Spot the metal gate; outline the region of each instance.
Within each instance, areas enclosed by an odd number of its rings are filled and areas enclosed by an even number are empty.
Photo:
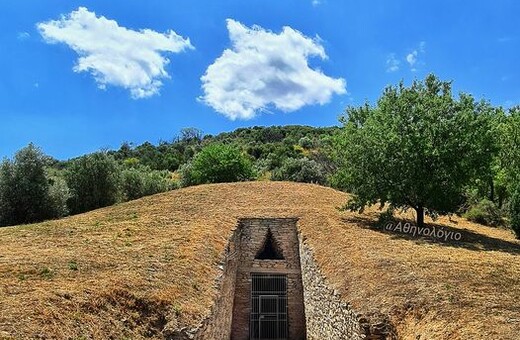
[[[288,339],[287,303],[287,279],[285,275],[269,274],[252,274],[251,299],[250,334],[250,339]]]

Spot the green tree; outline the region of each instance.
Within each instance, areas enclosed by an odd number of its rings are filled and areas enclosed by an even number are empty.
[[[519,184],[514,190],[510,204],[511,226],[517,238],[520,239],[520,186]]]
[[[54,217],[52,213],[52,207],[49,196],[49,183],[45,173],[45,167],[48,159],[39,148],[31,143],[26,147],[18,151],[15,156],[13,161],[8,160],[4,160],[0,168],[0,225],[8,225],[29,223],[40,221]]]
[[[500,126],[500,143],[501,147],[500,152],[500,159],[501,165],[504,170],[507,182],[510,184],[510,191],[512,192],[520,182],[520,106],[517,106],[510,109],[507,115]]]
[[[393,208],[413,208],[416,212],[418,226],[424,225],[424,214],[434,217],[455,212],[461,203],[465,186],[482,172],[489,171],[493,154],[493,138],[490,126],[491,107],[486,102],[476,103],[471,96],[462,93],[458,99],[452,97],[451,83],[441,81],[432,74],[423,81],[414,81],[410,87],[405,87],[402,82],[397,87],[391,86],[386,88],[376,106],[349,107],[342,120],[345,124],[343,131],[335,140],[337,158],[339,169],[334,182],[337,186],[354,194],[346,207],[362,210],[366,205],[390,203]]]
[[[3,160],[0,164],[0,226],[4,226],[9,225],[14,223],[13,212],[13,172],[13,168],[12,163],[8,160]]]
[[[191,163],[183,167],[182,174],[182,181],[183,185],[193,185],[209,183],[234,182],[248,180],[253,177],[253,168],[250,159],[237,148],[233,146],[225,144],[210,144],[202,149],[199,153],[195,155]]]
[[[118,201],[119,197],[120,169],[117,163],[113,157],[103,152],[99,152],[87,155],[72,161],[66,173],[67,184],[71,191],[72,196],[69,200],[69,207],[72,213],[79,213],[114,204]]]
[[[506,192],[503,196],[509,198],[509,208],[511,227],[519,239],[520,237],[520,105],[510,109],[502,121],[500,127],[500,149],[499,162],[501,173],[499,178]]]

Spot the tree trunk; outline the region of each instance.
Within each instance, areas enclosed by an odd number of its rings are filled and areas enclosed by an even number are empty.
[[[419,206],[415,208],[417,215],[417,227],[424,227],[424,208],[423,206]]]
[[[491,202],[494,202],[495,195],[494,184],[493,178],[491,178],[490,181],[490,196],[489,198]]]

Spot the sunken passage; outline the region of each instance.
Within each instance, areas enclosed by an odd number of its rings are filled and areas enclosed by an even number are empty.
[[[285,339],[298,340],[306,338],[306,332],[302,282],[299,253],[299,245],[296,226],[297,218],[250,218],[239,220],[238,233],[236,240],[236,246],[237,262],[231,332],[231,339],[235,340],[258,339]]]

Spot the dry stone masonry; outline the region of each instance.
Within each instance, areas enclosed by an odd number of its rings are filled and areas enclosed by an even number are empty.
[[[229,242],[221,268],[222,272],[216,284],[219,293],[210,316],[195,329],[183,329],[164,333],[167,339],[228,339],[237,340],[274,338],[297,340],[303,339],[380,340],[397,338],[392,326],[388,323],[374,325],[358,313],[329,286],[314,258],[312,251],[297,232],[297,218],[245,218],[239,220],[238,225]],[[277,286],[281,292],[275,293],[268,291]],[[275,286],[267,284],[265,282],[274,282]],[[273,308],[278,312],[273,314]]]

